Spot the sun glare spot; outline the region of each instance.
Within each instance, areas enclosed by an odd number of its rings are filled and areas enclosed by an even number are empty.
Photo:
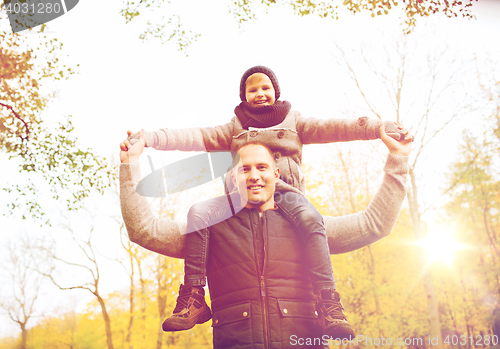
[[[429,263],[436,262],[444,262],[450,264],[453,262],[454,256],[457,251],[463,248],[463,246],[455,240],[451,231],[443,231],[439,232],[430,232],[425,239],[421,242],[421,246],[424,248],[427,253]]]

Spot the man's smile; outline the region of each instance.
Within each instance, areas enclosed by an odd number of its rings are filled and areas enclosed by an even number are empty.
[[[247,190],[248,189],[252,191],[257,191],[263,188],[265,186],[261,185],[255,185],[257,184],[253,185],[247,186]]]

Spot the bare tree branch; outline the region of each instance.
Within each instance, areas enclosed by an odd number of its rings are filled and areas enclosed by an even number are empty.
[[[29,133],[30,133],[28,125],[14,109],[12,106],[5,104],[0,102],[0,105],[8,109],[13,113],[16,118],[24,124],[26,131],[26,135],[25,137],[21,136],[21,139],[24,141],[29,141]]]

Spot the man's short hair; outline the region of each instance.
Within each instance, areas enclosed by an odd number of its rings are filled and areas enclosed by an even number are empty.
[[[251,141],[239,147],[233,154],[233,159],[232,168],[235,168],[239,162],[240,158],[238,154],[239,151],[243,148],[250,145],[259,145],[265,148],[268,152],[272,160],[272,163],[275,170],[278,166],[277,165],[276,159],[272,150],[265,144],[259,141]]]

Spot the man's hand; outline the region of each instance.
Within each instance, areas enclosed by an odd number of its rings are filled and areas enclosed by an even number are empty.
[[[398,141],[392,138],[385,133],[385,127],[383,123],[380,127],[380,134],[382,140],[389,150],[390,153],[394,155],[407,156],[410,154],[411,148],[411,144],[413,140],[413,136],[409,134],[408,130],[404,129],[403,125],[395,125],[401,130],[401,134],[405,136]]]
[[[143,135],[142,131],[140,131],[140,136],[139,140],[132,146],[127,138],[120,144],[120,159],[121,163],[131,163],[137,161],[144,150],[145,144],[145,139]],[[128,130],[127,134],[129,137],[132,133],[132,131]]]

